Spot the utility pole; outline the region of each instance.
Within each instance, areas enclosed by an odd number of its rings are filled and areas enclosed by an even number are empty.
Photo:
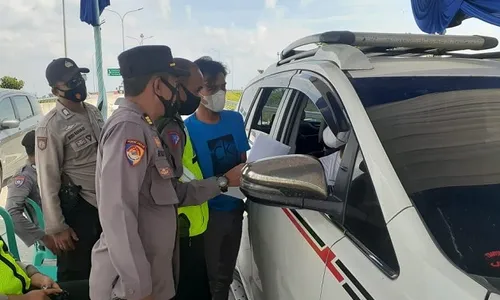
[[[136,38],[131,36],[127,36],[128,38],[133,39],[137,41],[139,45],[143,45],[144,44],[144,40],[149,39],[154,37],[152,36],[145,37],[144,34],[141,33],[139,37],[141,38]]]
[[[122,51],[125,51],[125,41],[124,24],[124,20],[126,16],[130,13],[139,11],[143,9],[143,7],[137,9],[128,11],[122,16],[121,14],[113,10],[107,8],[104,10],[112,12],[119,16],[120,20],[121,20],[122,36]]]
[[[67,43],[66,26],[66,21],[65,4],[65,0],[62,0],[62,4],[63,22],[63,28],[64,52],[64,56],[67,57]]]

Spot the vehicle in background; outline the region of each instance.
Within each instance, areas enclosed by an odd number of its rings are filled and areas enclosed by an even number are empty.
[[[112,107],[112,109],[113,111],[117,109],[120,104],[125,98],[122,96],[121,96],[117,98],[116,99]]]
[[[25,164],[27,157],[25,149],[21,144],[22,139],[27,132],[36,129],[37,124],[41,121],[42,115],[41,107],[37,99],[31,94],[18,90],[0,89],[0,177],[1,189],[9,178],[11,177]]]
[[[290,154],[247,164],[243,170],[241,189],[248,199],[241,246],[233,283],[234,299],[313,300],[391,299],[424,300],[460,299],[465,300],[500,300],[500,203],[497,198],[500,193],[500,71],[499,53],[457,53],[452,51],[492,49],[499,44],[495,38],[479,36],[449,36],[377,33],[327,32],[298,40],[282,51],[280,60],[250,82],[243,93],[237,108],[244,118],[250,145],[260,133],[291,147]],[[324,169],[318,159],[337,153],[339,132],[346,144],[340,157],[331,167],[336,169],[333,186],[328,187]],[[317,46],[311,50],[296,50],[307,45]]]

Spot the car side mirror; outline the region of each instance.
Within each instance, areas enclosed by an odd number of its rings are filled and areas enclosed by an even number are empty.
[[[334,202],[329,198],[327,182],[322,165],[316,158],[306,155],[285,155],[262,159],[248,164],[242,169],[241,191],[250,201],[261,204],[271,206],[288,207],[302,209],[308,209],[328,213],[338,211],[338,202]]]
[[[11,120],[7,119],[2,121],[1,120],[0,125],[1,129],[10,129],[19,127],[20,123],[18,120]]]

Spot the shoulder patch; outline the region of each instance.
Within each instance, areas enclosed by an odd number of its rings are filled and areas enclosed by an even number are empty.
[[[25,180],[25,176],[23,176],[19,175],[21,176],[16,176],[14,179],[14,184],[16,187],[20,187],[24,184]]]
[[[40,150],[45,150],[47,146],[47,137],[37,137],[37,145]]]
[[[145,144],[137,140],[133,139],[127,139],[125,142],[125,156],[128,162],[131,166],[134,166],[138,164],[141,160],[145,153],[146,148]]]
[[[176,146],[179,144],[180,140],[180,139],[179,135],[177,131],[170,131],[169,130],[168,135],[173,145]]]

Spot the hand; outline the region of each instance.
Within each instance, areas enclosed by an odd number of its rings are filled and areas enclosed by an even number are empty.
[[[64,251],[70,251],[75,249],[74,241],[78,241],[78,238],[76,234],[72,229],[73,228],[69,228],[59,233],[53,235],[54,240],[56,245],[59,250]]]
[[[234,167],[225,174],[228,180],[228,186],[233,187],[239,187],[240,185],[242,169],[245,165],[246,164],[242,163]]]
[[[54,294],[58,294],[62,292],[62,290],[58,289],[47,289],[43,290],[37,290],[31,291],[26,294],[20,296],[19,295],[19,300],[49,300],[51,299],[47,296]],[[18,299],[18,298],[12,298],[14,299]],[[11,299],[10,297],[9,295],[9,299]]]
[[[154,300],[153,296],[151,295],[150,295],[146,297],[141,299],[142,300]]]
[[[52,236],[48,235],[45,235],[41,240],[44,246],[50,250],[53,253],[57,255],[60,253],[59,249],[58,249]]]
[[[31,285],[37,288],[42,289],[44,288],[49,289],[55,289],[60,290],[60,286],[49,277],[40,273],[36,273],[31,276]]]

